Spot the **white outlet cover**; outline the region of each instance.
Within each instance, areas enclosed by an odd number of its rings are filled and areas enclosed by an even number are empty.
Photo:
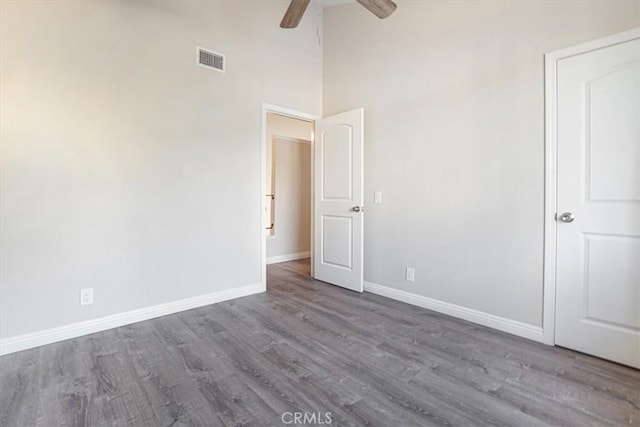
[[[93,288],[86,288],[80,290],[80,305],[86,305],[93,304]]]

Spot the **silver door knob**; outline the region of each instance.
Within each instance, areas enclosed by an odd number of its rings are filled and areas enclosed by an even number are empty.
[[[357,206],[353,206],[351,210],[355,212],[362,212],[364,211],[364,207]]]
[[[574,221],[575,217],[573,213],[569,212],[564,212],[559,216],[559,220],[562,222],[566,223],[570,223]]]

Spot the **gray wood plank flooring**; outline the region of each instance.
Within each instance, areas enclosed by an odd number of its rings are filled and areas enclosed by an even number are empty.
[[[0,362],[0,426],[194,426],[283,425],[282,413],[331,413],[332,425],[363,426],[532,426],[547,425],[577,426],[640,425],[640,371],[557,347],[549,347],[463,321],[367,293],[358,294],[310,279],[308,259],[268,266],[268,293],[233,300],[1,357]]]

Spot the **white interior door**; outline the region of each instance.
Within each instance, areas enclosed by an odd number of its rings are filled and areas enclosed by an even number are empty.
[[[557,160],[557,210],[556,329],[556,344],[640,368],[640,38],[560,59],[557,66]]]
[[[314,278],[359,292],[363,292],[363,168],[363,131],[364,113],[362,108],[318,120],[315,125],[314,180],[315,184],[314,197]]]

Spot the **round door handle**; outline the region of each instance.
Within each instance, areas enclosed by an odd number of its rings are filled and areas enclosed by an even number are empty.
[[[353,206],[351,210],[355,212],[362,212],[364,211],[364,207],[357,206]]]
[[[574,221],[575,217],[573,213],[569,212],[564,212],[559,216],[559,220],[562,222],[566,223],[570,223]]]

